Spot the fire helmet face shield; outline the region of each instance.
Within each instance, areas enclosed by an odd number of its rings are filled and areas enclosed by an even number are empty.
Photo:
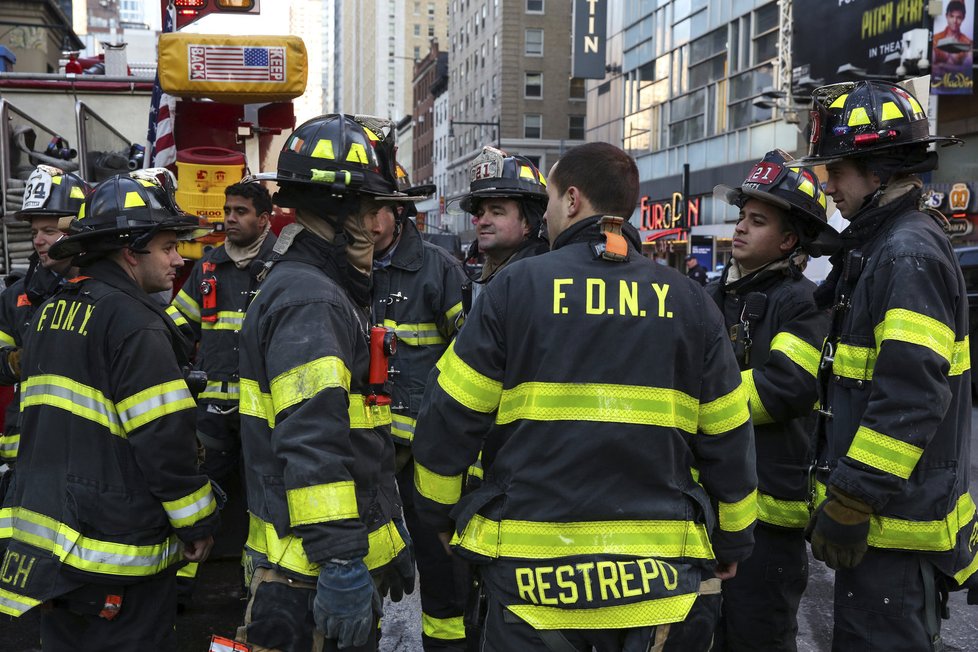
[[[827,201],[818,179],[812,170],[803,166],[782,150],[771,150],[751,169],[741,186],[735,188],[721,184],[714,187],[714,197],[741,209],[749,199],[756,199],[784,210],[797,229],[802,248],[815,255],[821,254],[820,237],[832,232],[827,222],[826,207]]]
[[[71,235],[55,244],[50,251],[51,258],[60,259],[78,256],[80,261],[86,255],[99,254],[127,247],[139,251],[159,231],[175,231],[180,239],[192,239],[205,234],[210,230],[201,227],[198,217],[183,212],[177,205],[172,192],[158,182],[139,171],[137,175],[117,175],[98,184],[86,200],[71,227]]]
[[[33,218],[41,216],[54,217],[63,217],[76,216],[92,189],[90,185],[74,173],[67,173],[60,169],[49,165],[39,165],[32,173],[25,185],[22,209],[11,216],[17,221],[29,221]]]
[[[459,207],[466,212],[474,215],[483,199],[490,197],[509,198],[517,201],[526,206],[540,206],[541,210],[523,211],[532,215],[526,215],[532,231],[538,227],[548,200],[546,185],[546,178],[530,160],[522,156],[510,155],[503,151],[486,145],[480,154],[475,158],[470,166],[470,191],[459,200]]]
[[[929,134],[928,120],[922,106],[911,92],[898,85],[881,81],[840,82],[814,90],[808,130],[809,138],[808,155],[799,162],[805,165],[826,164],[845,157],[868,156],[910,145],[946,144],[961,143],[959,139],[934,136]]]

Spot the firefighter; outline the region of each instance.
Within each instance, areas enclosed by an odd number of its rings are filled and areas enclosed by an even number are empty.
[[[270,230],[272,202],[269,192],[259,183],[238,183],[226,187],[224,209],[226,239],[224,245],[210,250],[194,266],[187,279],[166,311],[198,347],[196,365],[207,374],[207,385],[198,398],[196,430],[205,455],[200,469],[231,494],[231,502],[223,512],[224,533],[233,540],[221,542],[229,549],[240,552],[247,530],[247,514],[239,488],[238,463],[240,455],[239,388],[238,376],[239,336],[246,309],[257,289],[257,276],[271,255],[276,238]],[[229,513],[231,504],[239,508]]]
[[[824,194],[813,171],[798,165],[783,151],[775,149],[754,166],[740,187],[716,186],[714,196],[740,209],[732,240],[732,258],[719,279],[707,285],[707,291],[721,310],[746,388],[756,437],[758,483],[758,518],[753,555],[739,565],[737,576],[724,582],[718,650],[787,652],[796,650],[797,611],[808,577],[808,553],[803,531],[808,521],[808,470],[810,462],[810,416],[817,398],[815,379],[821,344],[828,330],[828,313],[816,307],[813,296],[815,285],[802,274],[810,254],[821,254],[820,242],[828,235]]]
[[[543,234],[543,217],[547,203],[545,177],[532,162],[522,156],[512,155],[486,145],[470,166],[470,190],[459,202],[459,207],[473,216],[477,237],[467,253],[467,260],[484,258],[480,279],[471,279],[463,292],[466,313],[471,307],[472,303],[481,290],[504,266],[521,259],[549,252],[549,244]]]
[[[20,358],[28,325],[37,307],[58,290],[70,273],[70,260],[55,260],[49,256],[49,248],[63,236],[58,220],[76,216],[91,187],[78,176],[47,165],[37,167],[28,179],[22,210],[12,214],[13,220],[30,224],[34,252],[30,258],[27,274],[7,288],[0,297],[0,370],[0,384],[15,385],[20,381]],[[0,461],[12,465],[16,458],[19,439],[19,395],[15,392],[15,397],[7,408],[4,431],[0,439]]]
[[[207,477],[197,472],[193,423],[195,403],[181,370],[186,350],[182,335],[149,293],[168,290],[183,261],[175,249],[179,237],[199,235],[198,220],[180,211],[167,189],[152,181],[115,176],[99,184],[85,202],[73,227],[78,232],[52,246],[48,255],[57,260],[71,259],[83,272],[38,309],[30,325],[23,359],[22,436],[16,472],[5,507],[3,534],[10,538],[0,574],[0,612],[16,616],[43,604],[51,606],[41,611],[41,639],[44,652],[67,650],[175,649],[176,571],[185,561],[200,562],[208,555],[218,523],[218,505]]]
[[[250,576],[250,601],[237,638],[261,649],[303,652],[325,649],[375,650],[382,594],[396,601],[413,589],[414,567],[407,531],[395,521],[399,517],[389,403],[369,381],[370,281],[373,253],[373,223],[381,206],[413,199],[397,191],[394,173],[393,123],[379,118],[331,113],[305,122],[289,135],[278,161],[276,205],[295,209],[296,222],[282,229],[260,289],[248,309],[241,336],[241,429],[250,522],[246,551],[246,575]]]
[[[818,505],[808,524],[813,555],[835,570],[833,650],[941,650],[940,617],[946,606],[946,591],[975,581],[978,522],[967,486],[971,411],[967,292],[940,213],[921,209],[921,181],[918,174],[937,168],[938,154],[927,145],[961,141],[929,135],[926,113],[912,93],[889,82],[864,81],[821,86],[813,95],[810,148],[804,164],[825,164],[828,175],[825,190],[850,224],[841,235],[845,247],[832,257],[833,269],[815,297],[832,308],[832,324],[822,353],[819,373],[820,401],[814,491]]]
[[[395,372],[392,383],[392,434],[397,454],[397,483],[404,510],[404,519],[413,540],[420,580],[422,609],[422,641],[425,650],[464,650],[463,599],[458,590],[452,559],[446,553],[435,532],[419,519],[413,507],[413,469],[411,449],[416,420],[429,373],[454,336],[461,319],[461,288],[465,279],[460,263],[444,249],[423,240],[411,217],[415,210],[412,203],[386,204],[378,209],[373,230],[374,238],[372,321],[395,330],[399,348],[390,363]],[[403,169],[397,166],[398,179],[407,194],[424,195],[435,191],[433,186],[412,187]]]
[[[747,400],[719,312],[701,288],[678,272],[643,257],[637,232],[625,222],[638,201],[638,172],[633,160],[617,146],[591,142],[568,151],[549,172],[546,216],[553,252],[516,263],[503,270],[487,288],[434,372],[418,421],[414,447],[416,507],[458,554],[478,565],[486,599],[481,605],[474,599],[470,620],[486,619],[479,646],[482,651],[646,650],[668,638],[667,650],[708,650],[719,605],[719,579],[734,577],[738,563],[750,554],[756,507],[756,474]],[[484,483],[462,496],[463,472],[483,443]],[[668,626],[693,617],[696,626]]]

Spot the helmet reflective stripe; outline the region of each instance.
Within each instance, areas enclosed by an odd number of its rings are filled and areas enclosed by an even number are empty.
[[[142,206],[146,206],[146,201],[136,192],[131,191],[126,193],[124,204],[124,208],[130,208]]]
[[[335,159],[332,140],[322,139],[318,141],[316,146],[311,154],[312,157],[323,158],[331,160]],[[301,145],[302,141],[297,139],[297,142]]]

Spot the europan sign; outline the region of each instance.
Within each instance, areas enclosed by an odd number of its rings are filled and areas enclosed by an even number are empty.
[[[572,76],[578,78],[601,79],[605,78],[607,18],[607,0],[574,0],[574,7],[572,49]]]

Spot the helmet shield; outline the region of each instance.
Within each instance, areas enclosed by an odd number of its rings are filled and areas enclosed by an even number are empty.
[[[85,199],[91,191],[91,186],[75,174],[65,172],[58,168],[46,165],[39,165],[31,174],[26,184],[25,189],[22,210],[16,212],[11,216],[17,221],[28,221],[37,216],[57,217],[76,216],[83,205]]]

